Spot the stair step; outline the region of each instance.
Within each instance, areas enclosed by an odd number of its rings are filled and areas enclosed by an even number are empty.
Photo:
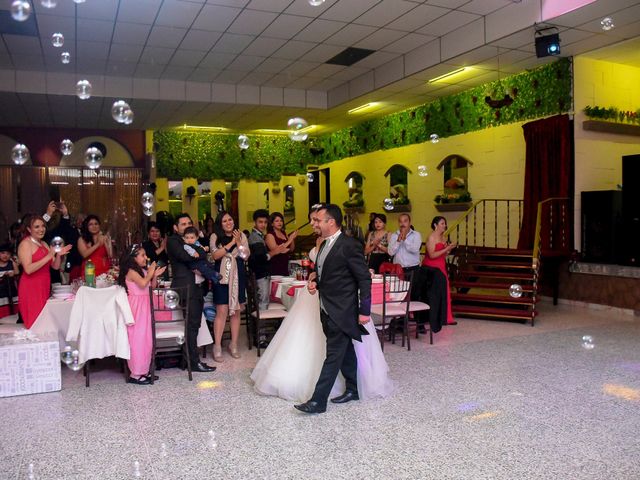
[[[459,277],[501,278],[518,279],[533,281],[533,277],[531,273],[508,272],[482,271],[472,270],[461,270],[457,272]]]
[[[470,246],[465,248],[471,253],[475,253],[476,255],[491,256],[523,257],[532,257],[533,255],[532,250],[520,249],[493,248],[491,247],[478,247]]]
[[[489,268],[520,269],[532,269],[533,267],[530,262],[528,263],[523,263],[511,261],[480,260],[471,259],[466,262],[466,265],[473,266]]]
[[[509,309],[505,309],[490,307],[468,306],[457,305],[452,309],[454,314],[459,315],[465,315],[481,317],[518,319],[530,320],[532,316],[531,312],[525,310]]]
[[[508,291],[512,283],[507,283],[499,282],[493,283],[481,282],[459,281],[455,281],[451,283],[453,287],[460,288],[468,288],[470,289],[475,288],[484,289],[495,290],[499,289]],[[524,292],[532,292],[533,290],[532,285],[521,285]]]
[[[517,304],[520,305],[531,305],[532,301],[531,297],[525,297],[515,298],[510,296],[498,295],[467,294],[457,293],[452,293],[451,298],[452,302],[464,302],[487,303]]]

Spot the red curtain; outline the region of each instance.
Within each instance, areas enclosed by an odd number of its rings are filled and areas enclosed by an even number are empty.
[[[560,115],[527,123],[523,127],[526,144],[526,156],[523,216],[518,245],[520,249],[533,249],[538,203],[550,197],[572,197],[573,164],[572,155],[572,125],[568,115]]]

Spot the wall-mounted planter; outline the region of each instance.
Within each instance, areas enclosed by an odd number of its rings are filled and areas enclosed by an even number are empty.
[[[462,211],[466,211],[471,207],[472,203],[470,202],[465,202],[463,203],[455,203],[439,204],[435,204],[436,209],[440,212]]]
[[[636,136],[640,136],[640,125],[636,125],[604,121],[594,120],[585,120],[583,123],[583,130],[588,131],[593,131],[607,133],[627,135]]]
[[[399,205],[394,205],[393,211],[392,209],[391,212],[398,213],[404,213],[411,212],[411,204],[403,204]]]

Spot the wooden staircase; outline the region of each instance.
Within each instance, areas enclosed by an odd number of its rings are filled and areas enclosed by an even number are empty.
[[[463,316],[500,319],[534,323],[536,314],[535,310],[537,278],[538,273],[533,257],[533,251],[490,247],[463,246],[458,248],[457,256],[458,262],[451,285],[454,289],[451,295],[453,313],[457,316]],[[521,285],[522,293],[520,297],[511,296],[509,292],[512,285]]]

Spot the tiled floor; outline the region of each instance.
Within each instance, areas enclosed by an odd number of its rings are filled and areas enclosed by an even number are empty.
[[[326,414],[306,417],[284,400],[256,396],[248,378],[255,361],[255,351],[244,352],[241,360],[228,359],[214,374],[196,374],[193,383],[179,370],[162,370],[155,386],[126,385],[120,375],[108,370],[94,373],[91,388],[84,388],[82,376],[64,368],[62,392],[0,400],[2,423],[0,438],[0,478],[27,478],[28,464],[33,464],[35,479],[134,479],[134,462],[139,462],[140,478],[167,479],[543,479],[640,479],[640,318],[576,307],[544,305],[536,326],[466,319],[436,335],[433,347],[423,340],[414,343],[411,353],[395,345],[385,349],[398,392],[390,399],[330,406]],[[594,348],[583,348],[582,335],[592,335]],[[209,431],[215,432],[217,446],[211,446]]]

